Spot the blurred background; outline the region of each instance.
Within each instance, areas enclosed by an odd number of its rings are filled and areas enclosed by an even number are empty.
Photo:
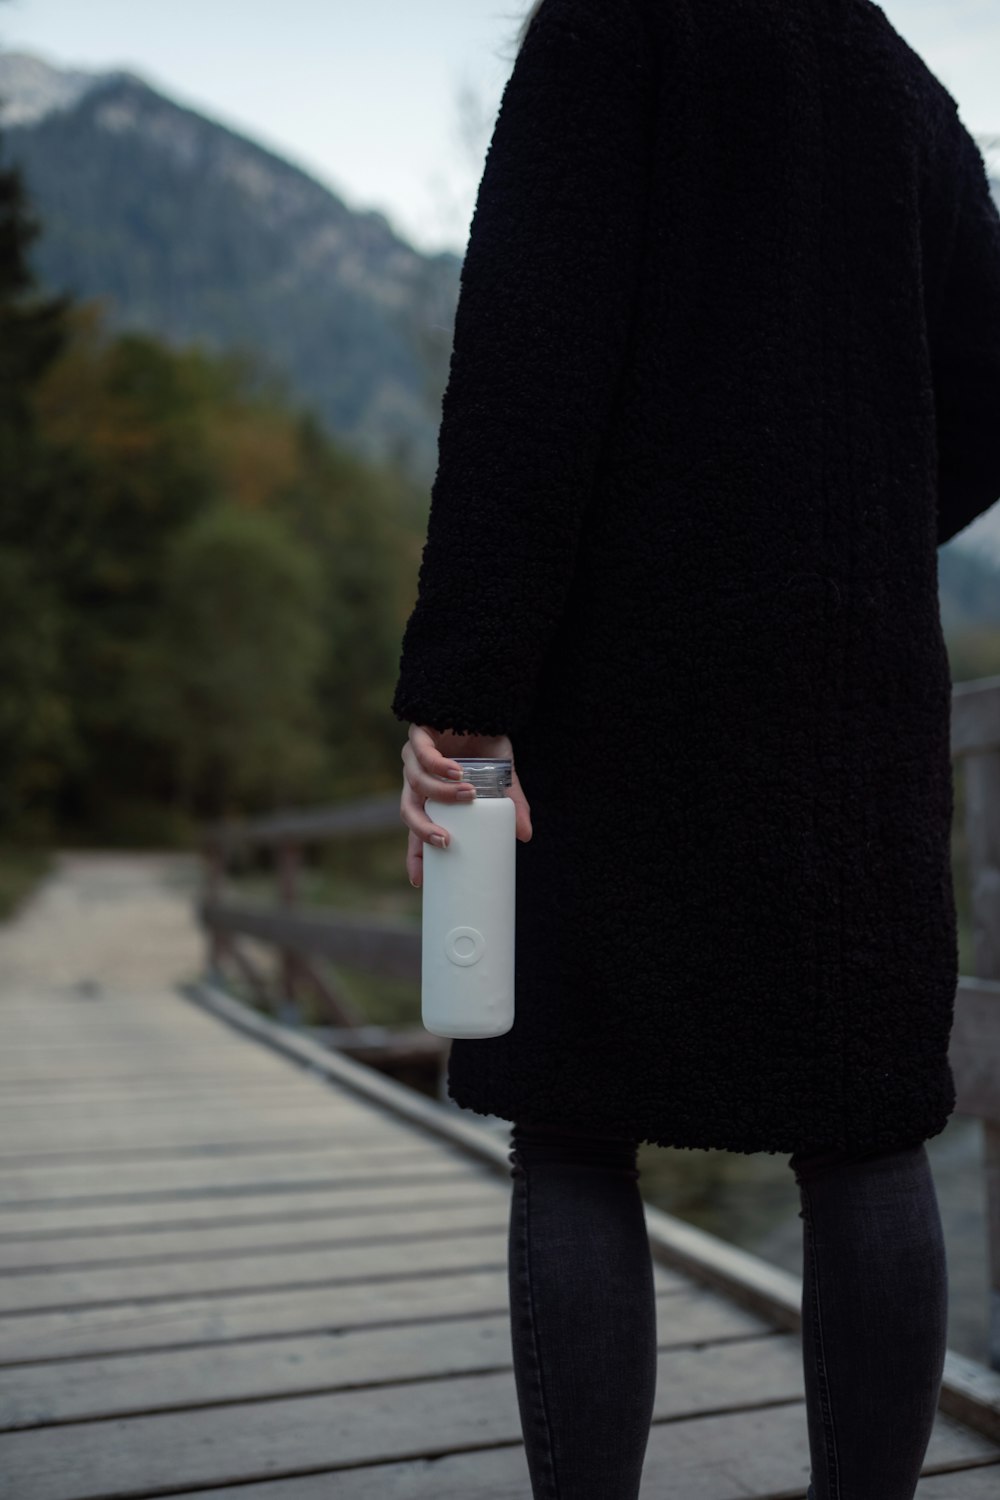
[[[156,912],[194,912],[205,828],[301,810],[373,808],[335,836],[298,840],[248,840],[226,861],[226,879],[243,901],[285,901],[417,928],[421,897],[407,883],[398,802],[403,727],[389,713],[403,627],[415,598],[462,259],[478,181],[525,5],[488,0],[244,3],[12,0],[0,5],[0,593],[0,903],[24,972],[51,962],[54,935],[65,982],[102,983],[93,946],[95,904],[113,913],[116,938],[146,955]],[[213,957],[230,992],[338,1045],[357,1027],[356,1054],[440,1098],[442,1055],[419,1046],[419,986],[412,970],[379,974],[356,962],[325,963],[315,984],[294,985],[288,950],[250,938]],[[651,1201],[799,1270],[798,1199],[784,1158],[644,1149],[644,1190]],[[1000,9],[985,0],[891,0],[881,8],[952,92],[980,144],[1000,203]],[[941,610],[955,682],[1000,672],[1000,506],[940,551]],[[954,1253],[953,1347],[984,1357],[985,1238],[974,1120],[956,1118],[935,1143]],[[961,769],[956,770],[955,864],[964,972],[972,972]],[[171,923],[156,960],[172,980],[191,976],[202,949]],[[59,923],[29,920],[31,910],[60,912]],[[40,890],[54,906],[30,908]]]

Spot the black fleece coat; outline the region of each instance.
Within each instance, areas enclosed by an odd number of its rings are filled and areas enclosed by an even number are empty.
[[[947,1054],[958,970],[951,865],[950,671],[939,618],[936,548],[1000,497],[1000,224],[982,158],[950,95],[871,0],[545,0],[509,76],[486,160],[462,274],[417,603],[406,627],[392,710],[399,719],[464,733],[509,733],[534,832],[517,846],[515,1026],[503,1037],[452,1042],[447,1089],[458,1105],[506,1119],[562,1120],[667,1145],[759,1152],[889,1148],[940,1133],[956,1103]]]

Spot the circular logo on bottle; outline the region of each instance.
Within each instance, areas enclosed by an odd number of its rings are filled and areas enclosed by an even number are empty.
[[[486,949],[486,940],[482,933],[470,926],[457,926],[448,932],[444,941],[445,954],[451,962],[463,966],[471,965],[479,961]]]

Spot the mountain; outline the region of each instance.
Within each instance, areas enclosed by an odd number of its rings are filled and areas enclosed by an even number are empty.
[[[447,372],[461,259],[452,253],[423,255],[398,236],[382,213],[353,211],[329,188],[251,140],[169,99],[132,71],[63,70],[25,52],[0,52],[0,114],[6,158],[19,164],[44,231],[32,247],[32,263],[43,286],[106,300],[108,327],[145,330],[176,344],[197,341],[211,349],[250,348],[264,372],[285,382],[294,398],[312,406],[330,432],[366,456],[393,454],[421,480],[432,478],[441,395]]]

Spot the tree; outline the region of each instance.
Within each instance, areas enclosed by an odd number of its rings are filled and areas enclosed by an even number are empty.
[[[16,165],[0,164],[0,490],[4,501],[0,515],[0,540],[19,542],[21,529],[35,494],[38,450],[37,429],[32,406],[32,394],[41,377],[61,352],[68,338],[67,317],[73,301],[67,294],[40,296],[28,256],[28,248],[41,232],[41,225],[29,209],[23,176]],[[4,148],[4,137],[0,131],[0,157]]]
[[[198,517],[173,540],[166,558],[161,606],[142,672],[133,675],[131,698],[137,724],[151,741],[167,744],[176,772],[176,801],[188,816],[203,818],[314,798],[325,761],[316,706],[316,685],[326,647],[322,621],[323,577],[321,566],[276,516],[222,504]]]
[[[3,602],[3,628],[0,632],[0,827],[7,836],[46,837],[51,831],[49,819],[52,803],[68,764],[80,750],[74,733],[71,706],[62,681],[60,611],[57,597],[39,576],[28,553],[17,549],[0,547],[0,598]]]
[[[29,210],[24,182],[17,166],[0,165],[0,597],[5,605],[0,649],[0,827],[8,838],[47,831],[47,801],[73,740],[65,692],[58,604],[46,575],[44,561],[32,547],[29,520],[38,511],[44,484],[44,453],[33,404],[35,388],[66,345],[69,296],[39,296],[27,249],[42,229]]]

